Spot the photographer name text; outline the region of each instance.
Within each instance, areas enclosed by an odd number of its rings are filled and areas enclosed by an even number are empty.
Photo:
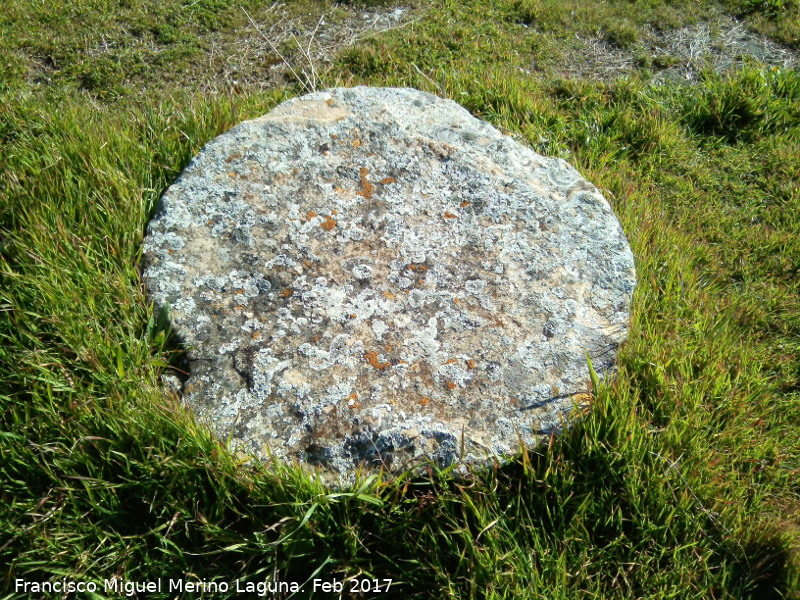
[[[130,597],[150,593],[167,592],[209,594],[245,594],[265,597],[276,594],[304,592],[307,588],[316,593],[349,593],[372,594],[389,592],[393,579],[350,578],[342,580],[336,579],[313,579],[303,584],[286,581],[247,581],[238,579],[231,582],[176,579],[157,579],[146,581],[135,581],[116,578],[104,579],[102,584],[92,581],[77,581],[69,579],[51,580],[38,582],[17,578],[15,582],[14,591],[18,593],[96,593],[100,591],[104,593]]]

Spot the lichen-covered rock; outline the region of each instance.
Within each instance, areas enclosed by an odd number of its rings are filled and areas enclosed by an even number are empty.
[[[621,227],[603,196],[564,161],[542,157],[471,115],[455,103],[417,90],[362,88],[326,90],[288,101],[261,118],[242,123],[209,143],[165,193],[144,241],[144,281],[157,307],[169,305],[172,326],[188,349],[191,374],[183,396],[202,419],[239,451],[318,466],[327,480],[337,485],[351,482],[357,469],[383,467],[396,472],[427,461],[460,467],[515,453],[523,442],[534,445],[562,426],[574,410],[577,395],[588,390],[587,352],[600,373],[613,367],[617,345],[625,339],[635,278],[633,258]]]

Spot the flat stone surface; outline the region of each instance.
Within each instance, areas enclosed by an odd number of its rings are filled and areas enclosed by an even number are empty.
[[[164,195],[144,241],[144,282],[157,310],[168,303],[172,326],[189,351],[190,373],[183,398],[232,448],[265,460],[282,459],[316,467],[333,485],[350,484],[359,468],[401,471],[427,461],[460,468],[517,453],[521,442],[538,444],[573,418],[576,399],[589,390],[587,352],[600,374],[613,368],[617,346],[626,338],[635,274],[633,257],[622,229],[604,197],[563,160],[541,157],[453,103],[413,89],[361,88],[328,90],[289,100],[259,119],[244,122],[209,143]]]

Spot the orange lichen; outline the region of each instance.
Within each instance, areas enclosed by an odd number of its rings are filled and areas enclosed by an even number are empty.
[[[361,145],[361,141],[358,139],[354,139],[352,142],[352,146],[356,148],[360,147]]]
[[[234,171],[232,171],[227,173],[227,175],[230,177],[236,177],[237,175],[238,174]]]
[[[252,339],[256,340],[261,338],[262,335],[260,331],[256,331],[251,335]]]
[[[170,248],[169,250],[168,248],[168,252],[171,254],[174,254],[175,252],[175,250]]]
[[[471,202],[467,201],[462,201],[460,204],[461,207],[463,208],[471,205]]]
[[[378,370],[382,370],[390,366],[390,362],[381,362],[378,358],[378,353],[375,351],[371,351],[364,354],[365,360],[374,368]]]
[[[281,297],[286,298],[290,297],[293,293],[293,288],[286,288],[280,292]]]
[[[452,219],[457,217],[458,216],[448,211],[445,211],[443,214],[444,218]]]
[[[236,295],[241,295],[245,293],[245,290],[243,289],[239,289],[235,291]]]
[[[332,219],[328,214],[325,218],[326,220],[320,225],[323,230],[328,231],[332,230],[336,225],[336,221]]]
[[[350,319],[352,320],[357,318],[357,315],[355,313],[351,313],[349,316]]]
[[[390,352],[392,349],[392,345],[387,343],[385,346],[385,350],[386,352]]]
[[[358,400],[359,396],[358,394],[354,392],[355,393],[351,393],[347,398],[348,401],[354,401]]]
[[[356,193],[366,199],[371,199],[374,192],[374,186],[368,182],[366,178],[368,172],[368,168],[363,167],[359,169],[360,182],[362,187],[361,191]]]
[[[430,400],[430,398],[426,396],[424,397],[423,397],[419,400],[419,404],[423,406],[427,406],[429,404]]]
[[[315,217],[319,216],[318,215],[315,211],[311,210],[309,210],[306,214],[306,221],[309,221]]]
[[[446,388],[451,391],[456,389],[457,388],[457,384],[451,381],[447,381],[445,384]]]
[[[383,292],[383,294],[386,298],[390,298],[390,299],[395,297],[395,295],[391,292],[387,290]]]
[[[455,297],[454,299],[453,297],[453,301],[456,305],[464,301],[463,300],[457,297]]]
[[[447,364],[453,364],[457,362],[457,359],[451,358],[444,363]]]
[[[390,177],[387,177],[383,179],[379,182],[383,185],[391,184],[396,182],[394,178]]]
[[[476,368],[477,364],[475,360],[471,359],[467,359],[466,362],[468,368],[473,370]]]

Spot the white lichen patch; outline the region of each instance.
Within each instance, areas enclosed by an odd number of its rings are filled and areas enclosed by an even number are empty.
[[[157,307],[170,304],[172,325],[187,348],[192,372],[183,397],[231,445],[266,460],[277,457],[321,467],[334,484],[350,482],[358,466],[400,469],[428,459],[443,465],[476,463],[516,450],[520,439],[532,445],[564,425],[573,413],[573,395],[588,391],[587,352],[601,373],[613,368],[616,348],[625,338],[635,277],[633,258],[622,230],[603,196],[564,161],[542,157],[508,138],[452,102],[409,89],[333,89],[290,100],[259,119],[243,123],[208,144],[164,195],[144,242],[144,282]]]

